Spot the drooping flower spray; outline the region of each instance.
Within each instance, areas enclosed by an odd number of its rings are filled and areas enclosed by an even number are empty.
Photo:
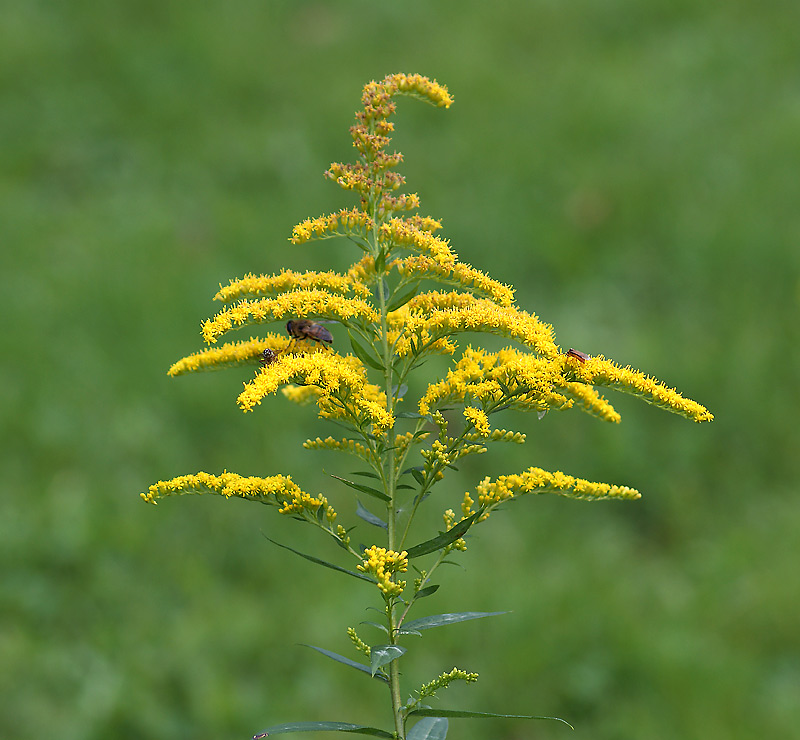
[[[341,545],[343,561],[335,563],[282,546],[315,563],[372,584],[384,619],[368,625],[373,639],[365,640],[350,626],[347,633],[364,662],[315,647],[320,653],[387,685],[387,728],[368,727],[354,722],[292,722],[270,726],[255,737],[299,731],[344,731],[400,740],[444,739],[450,717],[506,717],[512,715],[431,707],[427,702],[453,681],[475,682],[478,675],[455,667],[415,689],[401,684],[400,663],[407,660],[409,636],[462,621],[496,615],[483,612],[445,613],[410,620],[415,604],[437,591],[442,561],[466,549],[465,535],[488,518],[500,504],[527,494],[553,493],[585,500],[640,498],[633,488],[589,481],[536,468],[475,482],[474,489],[464,495],[458,512],[443,504],[436,488],[461,457],[485,453],[495,443],[525,443],[523,432],[493,427],[492,416],[503,409],[530,412],[541,418],[548,412],[579,409],[601,420],[618,423],[621,417],[597,389],[619,390],[698,422],[712,420],[709,410],[643,373],[556,344],[552,327],[515,304],[514,290],[460,260],[446,239],[436,235],[442,224],[431,218],[407,213],[419,207],[418,195],[399,192],[406,181],[397,171],[402,155],[388,152],[396,96],[405,95],[448,109],[453,101],[446,88],[423,76],[396,74],[365,86],[360,110],[350,131],[358,155],[354,164],[333,163],[325,176],[358,197],[358,206],[298,223],[292,231],[292,245],[341,236],[362,253],[346,273],[282,271],[274,275],[246,275],[221,288],[214,298],[227,306],[201,325],[208,347],[173,364],[170,375],[227,367],[258,368],[236,400],[243,411],[251,411],[278,390],[291,402],[315,403],[320,417],[346,429],[343,437],[317,436],[303,442],[307,450],[332,450],[357,458],[362,469],[349,478],[333,476],[353,492],[360,539],[374,544],[356,546],[325,495],[307,493],[286,473],[249,478],[232,473],[184,475],[153,485],[142,497],[150,503],[175,494],[214,493],[277,506],[280,513],[309,522]],[[408,380],[432,354],[454,357],[445,377],[430,382],[418,398],[409,398]],[[509,346],[493,352],[459,343],[464,332],[490,334],[506,338]],[[427,532],[417,518],[422,505],[442,508],[442,530]],[[264,327],[276,330],[216,346],[221,338],[243,328],[253,332]]]

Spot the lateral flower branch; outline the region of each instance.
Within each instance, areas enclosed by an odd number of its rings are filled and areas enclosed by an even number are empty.
[[[479,482],[462,497],[459,514],[433,493],[461,457],[485,453],[494,443],[525,443],[526,434],[494,425],[498,411],[533,412],[535,423],[546,424],[546,413],[577,409],[606,422],[618,423],[621,417],[601,392],[605,388],[631,395],[699,423],[714,418],[706,408],[646,374],[601,357],[559,347],[552,326],[515,302],[513,289],[459,259],[435,219],[409,213],[420,206],[417,194],[402,192],[406,180],[397,170],[403,155],[389,151],[397,96],[410,96],[444,109],[454,102],[446,87],[419,75],[396,74],[366,85],[351,133],[357,156],[354,163],[333,163],[324,176],[358,197],[357,206],[306,220],[292,228],[292,245],[335,238],[357,247],[357,258],[346,273],[283,270],[275,275],[248,274],[221,286],[214,299],[226,305],[201,325],[207,347],[176,362],[169,370],[170,376],[226,368],[256,369],[237,397],[239,408],[248,413],[278,391],[290,402],[315,404],[321,418],[335,421],[347,434],[306,439],[304,449],[342,452],[361,461],[358,481],[332,475],[357,497],[356,513],[362,524],[357,547],[323,494],[304,491],[290,476],[278,473],[262,477],[200,472],[158,482],[141,496],[150,504],[173,495],[209,493],[277,506],[279,512],[316,526],[341,545],[350,567],[298,552],[303,558],[374,585],[382,609],[383,623],[370,625],[378,638],[365,642],[351,626],[347,632],[357,651],[367,656],[368,665],[317,647],[321,653],[386,683],[391,730],[340,722],[295,723],[271,726],[255,737],[299,730],[340,730],[402,740],[445,736],[449,717],[507,716],[458,710],[430,709],[419,703],[456,679],[473,683],[478,675],[454,667],[410,690],[401,686],[399,668],[409,637],[427,629],[495,614],[477,612],[449,613],[408,621],[414,603],[436,591],[440,563],[466,548],[465,534],[486,520],[500,504],[531,494],[551,493],[582,500],[640,498],[634,488],[590,481],[536,467]],[[453,356],[445,377],[424,379],[422,392],[409,393],[409,380],[418,377],[425,360],[434,355]],[[492,351],[462,343],[465,332],[495,335],[509,341],[503,349]],[[417,519],[422,503],[440,508],[443,528],[436,532]],[[410,585],[405,575],[412,566],[418,575]],[[227,337],[245,329],[250,338]],[[424,569],[413,562],[429,558]]]

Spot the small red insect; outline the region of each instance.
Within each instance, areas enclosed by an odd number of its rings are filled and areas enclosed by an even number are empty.
[[[589,355],[575,349],[571,348],[566,352],[566,355],[578,360],[582,363],[585,363],[590,357]]]

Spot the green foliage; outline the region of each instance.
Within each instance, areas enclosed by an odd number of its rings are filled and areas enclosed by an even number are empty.
[[[518,299],[557,322],[565,342],[660,372],[719,412],[713,427],[688,430],[679,421],[633,405],[617,429],[549,415],[547,435],[530,423],[538,461],[604,480],[624,473],[645,495],[636,506],[587,511],[555,500],[494,519],[449,585],[452,609],[509,607],[501,632],[482,633],[479,622],[437,635],[443,653],[458,663],[466,654],[464,630],[485,646],[476,669],[505,680],[470,686],[470,705],[526,707],[530,701],[573,720],[587,736],[734,740],[792,736],[800,719],[796,693],[800,664],[795,573],[800,556],[794,385],[797,365],[796,130],[797,9],[793,4],[579,3],[557,8],[540,3],[328,6],[312,3],[115,4],[79,1],[66,4],[16,3],[4,10],[2,60],[0,285],[9,304],[0,383],[3,495],[0,499],[0,651],[0,736],[18,738],[246,737],[277,704],[291,717],[308,712],[295,687],[307,686],[322,717],[346,703],[375,724],[360,674],[349,678],[301,659],[284,636],[302,631],[317,644],[336,645],[342,615],[358,620],[362,611],[321,568],[286,560],[257,534],[273,520],[244,502],[201,500],[150,510],[130,498],[145,482],[178,469],[299,469],[309,458],[298,446],[308,414],[275,401],[266,418],[240,415],[226,394],[240,382],[222,374],[169,382],[161,370],[197,341],[188,334],[221,279],[250,269],[279,270],[288,226],[306,215],[309,202],[329,211],[345,203],[318,175],[336,153],[345,158],[354,84],[400,67],[431,71],[458,93],[458,109],[442,118],[406,105],[399,115],[398,145],[407,154],[406,172],[464,257],[517,287]],[[512,447],[460,463],[462,482],[527,465],[529,450]],[[458,724],[462,738],[519,736],[527,727],[512,719]],[[306,552],[317,547],[309,529],[297,525],[291,542]],[[300,268],[319,268],[320,254],[299,249],[293,256]],[[300,582],[321,596],[312,612],[294,588]],[[561,729],[541,724],[538,737],[563,737]]]

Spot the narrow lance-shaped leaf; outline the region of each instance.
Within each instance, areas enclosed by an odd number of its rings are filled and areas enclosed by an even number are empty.
[[[497,612],[473,612],[449,613],[429,616],[410,621],[402,625],[402,630],[418,631],[486,617],[507,614],[507,610]]]
[[[407,290],[399,294],[395,293],[391,298],[387,306],[387,311],[394,311],[403,306],[416,295],[419,289],[419,285],[417,282]]]
[[[338,722],[295,722],[276,725],[267,728],[260,733],[253,736],[253,740],[258,740],[275,735],[297,732],[342,732],[365,735],[382,738],[392,739],[395,735],[381,729],[358,724]]]
[[[379,645],[370,647],[370,666],[373,676],[383,666],[402,656],[406,652],[406,648],[395,645]]]
[[[302,644],[336,661],[353,668],[384,682],[390,681],[384,672],[379,671],[373,672],[369,666],[357,662],[336,653],[313,645]]]
[[[440,588],[439,584],[433,584],[422,589],[417,592],[414,597],[414,600],[424,598],[433,594]]]
[[[342,482],[346,485],[354,489],[384,501],[387,502],[391,501],[390,497],[384,492],[374,488],[353,482],[339,476],[330,473],[330,477],[331,477]]]
[[[369,471],[355,471],[350,474],[358,476],[367,477],[376,480],[380,480],[380,477],[376,473]]]
[[[372,513],[367,509],[357,500],[357,506],[356,515],[368,523],[384,529],[388,529],[388,524]]]
[[[557,721],[565,724],[569,727],[574,730],[574,727],[568,722],[561,718],[550,716],[518,715],[481,712],[476,712],[456,710],[434,709],[421,709],[410,711],[409,716],[434,717],[471,718],[499,718],[522,719],[545,720]]]
[[[410,558],[418,557],[440,549],[450,544],[464,535],[479,515],[483,513],[481,510],[475,512],[469,517],[464,519],[442,534],[436,537],[412,547],[407,550],[407,556]]]
[[[365,364],[378,370],[384,370],[383,365],[361,344],[356,340],[352,333],[349,334],[352,348],[354,353],[358,359]]]
[[[406,740],[445,740],[448,728],[448,720],[444,718],[432,717],[425,717],[417,722],[406,735]]]
[[[353,571],[326,561],[311,555],[306,554],[288,546],[280,543],[265,535],[263,536],[274,544],[312,562],[336,571],[341,572],[365,581],[372,583],[376,583],[375,579],[357,571]]]
[[[407,394],[408,390],[407,384],[403,383],[398,386],[394,385],[391,390],[393,395],[399,398],[403,398]]]

